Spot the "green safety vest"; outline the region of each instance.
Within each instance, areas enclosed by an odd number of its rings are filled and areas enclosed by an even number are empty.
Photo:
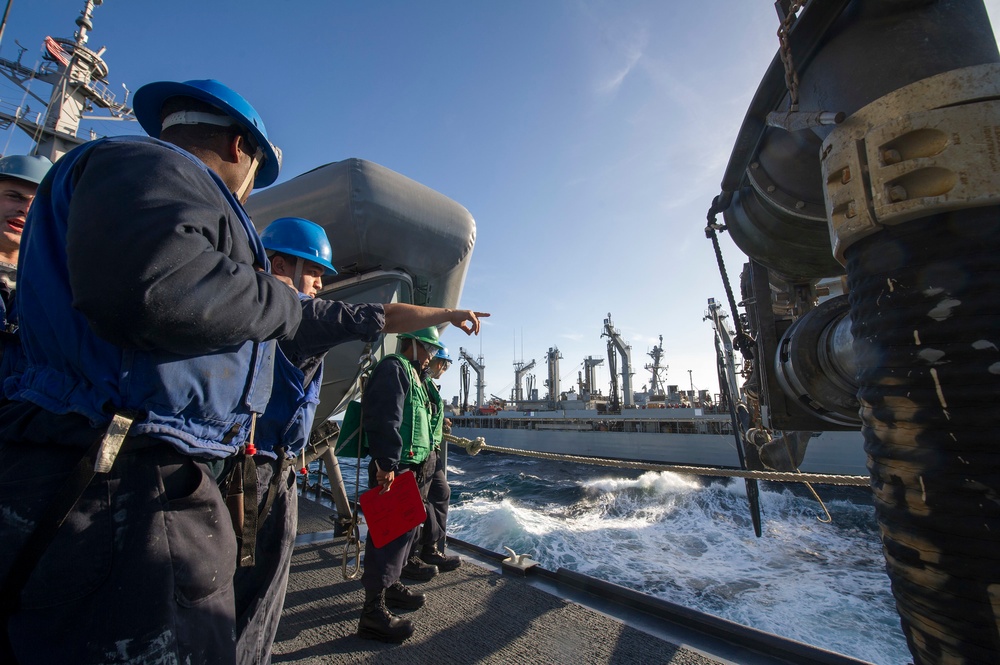
[[[410,386],[405,398],[401,423],[399,431],[403,444],[400,460],[400,464],[420,464],[426,460],[432,448],[432,426],[430,400],[426,389],[413,365],[406,357],[396,354],[386,355],[381,362],[389,358],[394,358],[410,370]]]
[[[444,403],[441,397],[438,388],[430,378],[424,383],[432,408],[430,428],[434,449],[438,449],[442,443],[443,437],[444,413]]]

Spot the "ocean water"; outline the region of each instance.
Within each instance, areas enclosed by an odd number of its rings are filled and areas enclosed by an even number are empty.
[[[500,553],[506,545],[519,554],[527,553],[548,569],[567,568],[752,627],[883,665],[897,665],[910,662],[886,575],[870,493],[866,488],[816,487],[832,515],[832,524],[821,523],[822,509],[807,492],[776,484],[761,484],[763,537],[754,537],[742,479],[710,479],[665,472],[640,472],[495,454],[472,456],[452,448],[447,463],[453,498],[449,515],[450,535]]]

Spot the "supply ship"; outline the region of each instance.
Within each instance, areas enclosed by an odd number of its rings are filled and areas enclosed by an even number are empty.
[[[736,363],[732,357],[731,336],[720,306],[712,299],[705,318],[712,321],[719,344],[720,392],[712,394],[707,390],[680,390],[678,385],[666,384],[663,340],[648,353],[651,360],[644,368],[650,372],[648,384],[640,391],[633,390],[634,367],[630,346],[615,326],[610,315],[604,320],[602,336],[608,337],[608,364],[614,378],[606,395],[597,386],[595,367],[603,365],[605,358],[589,356],[583,360],[576,387],[561,391],[560,350],[551,346],[545,355],[548,395],[540,399],[530,371],[536,362],[514,362],[514,384],[510,400],[486,399],[483,357],[474,358],[461,348],[462,395],[456,399],[452,434],[465,439],[481,439],[490,446],[530,452],[660,464],[847,475],[868,475],[860,430],[840,432],[779,432],[763,441],[761,430],[751,431],[747,419],[734,419],[730,404],[747,414],[746,398],[736,379]],[[475,398],[470,400],[469,379],[475,374]],[[729,347],[729,356],[721,350]]]

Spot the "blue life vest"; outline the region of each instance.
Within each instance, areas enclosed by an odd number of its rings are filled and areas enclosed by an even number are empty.
[[[116,411],[140,413],[131,428],[131,435],[146,435],[169,443],[184,454],[220,458],[234,454],[245,444],[250,431],[251,413],[263,413],[270,395],[275,342],[248,342],[209,354],[188,356],[153,350],[123,349],[95,335],[84,316],[73,308],[67,263],[66,237],[75,166],[87,152],[107,142],[145,141],[183,155],[213,181],[241,223],[247,237],[232,238],[234,244],[248,241],[256,262],[269,271],[269,263],[253,224],[222,180],[193,155],[169,143],[140,137],[114,137],[84,144],[62,157],[46,177],[50,187],[41,186],[32,207],[23,243],[20,273],[23,281],[31,280],[32,292],[45,298],[26,297],[22,288],[16,294],[22,346],[26,360],[23,374],[7,381],[6,392],[13,400],[30,401],[55,414],[77,413],[87,417],[94,428],[105,428]]]
[[[275,448],[284,447],[286,457],[293,458],[301,453],[309,439],[320,398],[323,368],[321,363],[307,386],[304,373],[286,357],[279,345],[274,364],[274,379],[271,397],[263,416],[258,419],[257,426],[256,447],[259,453],[276,459]],[[300,300],[305,300],[309,297],[299,293]]]

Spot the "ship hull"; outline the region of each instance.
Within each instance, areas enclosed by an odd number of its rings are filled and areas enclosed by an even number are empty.
[[[609,424],[609,431],[593,430],[593,422],[585,419],[568,419],[563,422],[532,422],[528,419],[508,419],[492,417],[476,417],[464,422],[459,418],[451,431],[456,436],[471,439],[482,437],[488,445],[532,452],[594,457],[617,460],[665,464],[740,468],[734,436],[726,431],[726,424],[718,420],[694,421],[687,422],[644,420],[601,421]],[[868,475],[867,460],[860,432],[824,432],[809,441],[805,457],[799,468],[801,472],[844,475]],[[659,429],[693,429],[689,432],[663,432]],[[633,431],[610,431],[618,426]]]

